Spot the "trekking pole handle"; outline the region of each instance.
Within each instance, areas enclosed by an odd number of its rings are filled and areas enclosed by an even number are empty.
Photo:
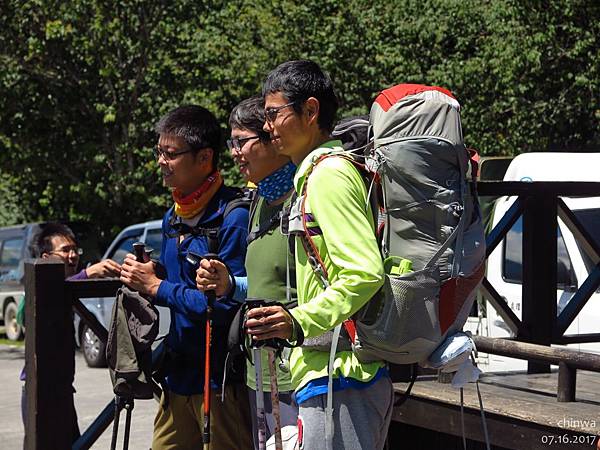
[[[142,242],[138,241],[133,244],[133,248],[136,259],[139,262],[144,262],[145,248],[145,244]]]
[[[213,307],[212,306],[216,300],[216,294],[214,290],[210,290],[205,292],[208,300],[209,307]],[[208,253],[204,255],[204,258],[210,260],[217,260],[221,261],[218,255],[214,253]]]
[[[186,261],[192,265],[195,270],[199,268],[200,263],[203,259],[214,260],[222,261],[217,254],[208,252],[204,255],[200,255],[194,252],[189,251],[186,256]],[[216,294],[214,290],[210,290],[205,292],[208,302],[208,307],[211,308],[216,300]]]

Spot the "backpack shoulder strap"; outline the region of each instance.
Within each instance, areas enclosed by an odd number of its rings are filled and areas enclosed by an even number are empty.
[[[228,202],[221,217],[216,220],[217,226],[212,228],[194,227],[194,231],[200,234],[206,232],[209,252],[217,254],[219,246],[218,235],[223,222],[231,212],[238,208],[242,208],[249,209],[253,203],[256,196],[256,190],[252,189],[236,189],[234,194]]]
[[[366,171],[366,168],[349,156],[342,154],[331,154],[329,155],[324,155],[316,160],[311,166],[308,171],[303,185],[302,194],[297,200],[298,204],[296,206],[299,211],[302,225],[302,229],[298,232],[294,233],[299,239],[307,255],[307,259],[313,271],[320,281],[324,290],[329,286],[329,279],[326,267],[318,251],[307,225],[307,214],[305,210],[306,200],[308,193],[308,184],[309,178],[316,165],[322,161],[330,157],[341,157],[352,163],[361,174],[361,170]],[[356,338],[356,329],[353,319],[347,319],[343,324],[345,330],[351,342],[354,343]],[[339,334],[339,330],[337,330],[333,339],[337,342]],[[314,216],[311,216],[311,221],[315,220]]]
[[[234,209],[242,207],[243,208],[250,209],[255,202],[255,200],[258,196],[256,194],[256,189],[251,189],[246,188],[242,189],[235,189],[236,193],[232,197],[225,208],[223,215],[223,218],[226,218]]]
[[[290,211],[293,201],[289,201],[290,197],[288,197],[281,206],[281,208],[277,209],[268,219],[258,224],[258,229],[254,231],[251,231],[258,204],[258,194],[250,208],[249,229],[249,233],[247,239],[248,246],[253,241],[261,237],[269,231],[274,229],[278,226],[281,226],[282,234],[287,235],[287,230],[286,228],[290,213]]]

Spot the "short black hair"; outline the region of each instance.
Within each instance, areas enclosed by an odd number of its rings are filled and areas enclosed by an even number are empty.
[[[54,250],[51,241],[54,236],[62,236],[68,238],[76,244],[76,238],[71,228],[64,224],[55,222],[51,222],[40,225],[40,229],[34,236],[31,241],[30,250],[31,257],[36,258],[40,258],[45,253],[49,253]]]
[[[218,166],[219,158],[221,150],[221,129],[215,116],[205,108],[197,105],[187,105],[178,107],[164,115],[155,126],[155,132],[159,134],[166,134],[183,138],[187,144],[196,154],[203,148],[211,148],[213,151],[213,158],[212,163],[215,170]]]
[[[330,77],[322,71],[317,63],[307,60],[296,60],[286,62],[280,65],[268,74],[262,89],[263,96],[279,92],[289,101],[294,103],[293,108],[298,113],[302,111],[302,103],[310,97],[316,98],[320,105],[318,124],[321,129],[327,132],[332,131],[336,113],[339,105]]]
[[[229,119],[229,124],[232,129],[236,128],[248,130],[257,133],[261,141],[266,142],[270,142],[270,137],[269,133],[265,132],[263,128],[265,122],[264,105],[264,99],[260,96],[254,96],[242,101],[232,109]]]

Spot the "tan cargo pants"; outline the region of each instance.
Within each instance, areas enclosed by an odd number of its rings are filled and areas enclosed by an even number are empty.
[[[154,421],[154,429],[152,450],[169,450],[173,449],[182,450],[197,450],[202,448],[203,410],[203,395],[182,396],[169,391],[169,400],[167,408],[164,408],[164,394]],[[250,450],[254,447],[251,431],[251,419],[246,385],[240,384],[228,385],[225,389],[225,401],[221,402],[220,390],[217,394],[213,391],[211,399],[210,450]]]

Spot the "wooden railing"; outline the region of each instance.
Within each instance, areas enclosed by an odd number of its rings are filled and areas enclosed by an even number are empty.
[[[479,194],[489,196],[517,196],[516,200],[487,237],[487,257],[498,246],[519,217],[523,215],[523,236],[522,259],[523,274],[522,295],[522,320],[518,318],[487,279],[483,280],[481,291],[516,336],[516,340],[543,345],[591,342],[600,342],[600,333],[581,335],[564,335],[567,329],[600,285],[600,246],[581,223],[560,197],[587,197],[600,196],[600,183],[588,182],[479,182],[478,187]],[[557,217],[561,219],[573,234],[581,247],[596,266],[558,316],[556,299],[557,279],[557,255],[556,232],[558,224]],[[550,363],[531,360],[528,365],[528,373],[549,372]]]
[[[561,196],[573,197],[600,196],[600,183],[530,182],[483,182],[478,185],[479,195],[496,196],[518,196],[517,200],[487,238],[488,255],[494,250],[519,217],[523,214],[523,315],[520,321],[486,278],[483,283],[482,291],[516,336],[517,342],[476,337],[476,343],[481,351],[528,360],[530,373],[549,371],[550,364],[559,364],[559,400],[570,401],[575,399],[576,369],[599,371],[600,365],[597,355],[549,348],[551,344],[600,341],[600,333],[575,336],[564,335],[565,331],[600,284],[600,248],[562,200]],[[72,308],[102,341],[106,343],[107,331],[78,299],[88,297],[113,297],[120,284],[117,280],[64,281],[64,264],[45,260],[28,261],[25,266],[26,317],[27,415],[26,419],[27,449],[63,449],[71,447],[72,385],[74,374],[74,350]],[[558,318],[556,300],[556,238],[557,216],[568,226],[596,266]],[[75,449],[88,449],[110,424],[113,418],[114,403],[110,402],[74,445]]]
[[[497,338],[491,338],[483,336],[473,336],[478,351],[503,356],[548,364],[559,365],[557,392],[557,402],[572,402],[576,400],[576,377],[578,369],[591,371],[600,372],[600,355],[584,352],[561,348],[557,348]]]
[[[26,365],[27,369],[26,394],[27,403],[26,418],[26,449],[60,449],[71,448],[79,450],[89,449],[114,420],[115,402],[110,401],[76,442],[72,443],[72,425],[74,418],[72,382],[74,378],[74,331],[72,315],[73,309],[102,342],[107,343],[108,331],[83,304],[80,298],[114,297],[122,282],[116,279],[64,281],[64,263],[40,259],[25,263],[26,321],[27,326],[26,341]]]

